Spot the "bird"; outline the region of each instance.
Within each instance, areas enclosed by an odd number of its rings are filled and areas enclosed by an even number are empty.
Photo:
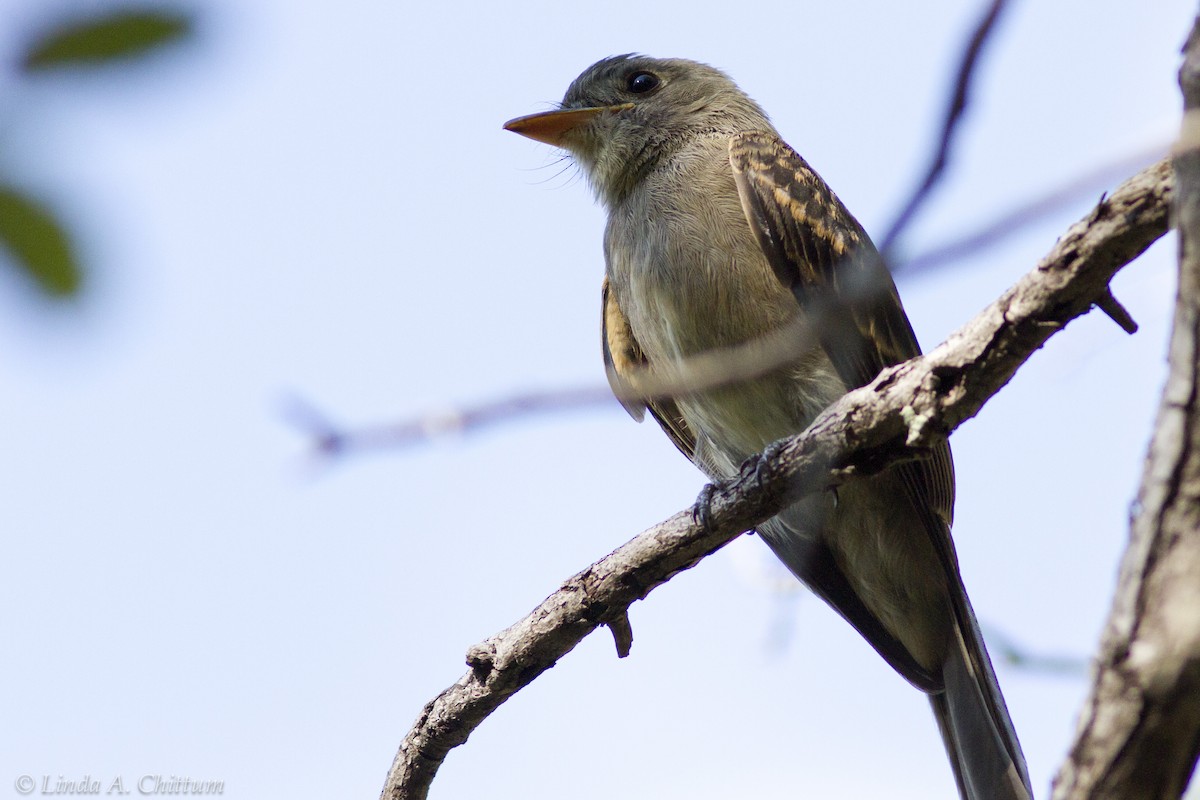
[[[760,106],[720,70],[695,61],[627,54],[600,59],[572,81],[558,109],[510,119],[503,128],[565,151],[580,168],[607,215],[604,240],[605,274],[601,289],[603,358],[614,388],[639,369],[665,369],[699,355],[759,340],[800,319],[814,322],[816,342],[797,349],[795,359],[762,375],[672,397],[622,401],[639,422],[648,411],[679,450],[714,481],[729,477],[774,442],[803,431],[821,411],[850,391],[869,383],[884,369],[922,353],[892,279],[868,235],[821,177],[784,141]],[[950,445],[943,441],[926,457],[808,495],[756,528],[760,536],[794,575],[854,627],[896,672],[928,696],[963,800],[1027,800],[1033,796],[1023,754],[960,574],[951,534],[955,486]]]

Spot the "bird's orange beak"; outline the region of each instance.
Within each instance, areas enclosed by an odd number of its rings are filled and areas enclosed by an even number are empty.
[[[503,125],[504,129],[553,146],[561,147],[563,136],[570,131],[586,123],[601,113],[622,111],[633,107],[632,102],[619,105],[559,110],[523,116],[510,120]]]

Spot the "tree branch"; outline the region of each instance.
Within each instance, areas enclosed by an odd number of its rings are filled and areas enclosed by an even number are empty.
[[[1055,780],[1053,798],[1179,798],[1184,791],[1200,754],[1200,403],[1200,177],[1200,152],[1185,134],[1173,159],[1178,181],[1173,210],[1180,237],[1179,285],[1169,355],[1169,370],[1144,471],[1127,549],[1121,564],[1117,589],[1092,677],[1092,685],[1070,753]],[[1200,107],[1200,17],[1187,42],[1180,80],[1188,116]]]
[[[600,625],[616,625],[619,643],[628,641],[627,610],[630,604],[808,492],[818,491],[858,473],[871,473],[904,459],[920,457],[932,443],[975,414],[1034,351],[1072,319],[1086,312],[1106,291],[1111,276],[1166,232],[1170,168],[1164,161],[1131,178],[1065,234],[1039,265],[975,318],[929,354],[884,371],[873,383],[847,395],[825,412],[804,433],[778,443],[735,479],[714,484],[705,525],[698,522],[699,508],[684,510],[645,532],[575,576],[515,625],[470,649],[466,658],[470,671],[426,705],[400,747],[381,796],[387,800],[426,798],[430,783],[449,750],[461,744],[487,715],[571,650],[585,636]]]

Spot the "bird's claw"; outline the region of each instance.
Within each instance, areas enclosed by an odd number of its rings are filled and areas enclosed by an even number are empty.
[[[762,456],[759,454],[753,454],[742,462],[739,468],[739,476],[742,478],[756,476],[761,464]]]
[[[712,502],[716,489],[714,485],[709,483],[702,488],[693,507],[692,517],[694,522],[703,528],[707,532],[711,530]]]
[[[744,476],[752,477],[760,487],[770,479],[774,466],[783,447],[782,442],[773,442],[766,447],[761,454],[756,454],[747,459],[741,466],[741,471]]]

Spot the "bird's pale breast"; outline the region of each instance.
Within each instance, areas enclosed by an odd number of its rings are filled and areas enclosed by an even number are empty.
[[[611,209],[606,241],[609,278],[633,333],[651,365],[676,362],[699,353],[730,347],[771,333],[799,313],[795,300],[773,274],[746,221],[733,184],[725,138],[703,139],[674,156],[621,205]],[[707,465],[710,473],[726,475],[746,458],[775,440],[802,430],[815,415],[846,390],[822,351],[817,347],[793,366],[756,380],[682,399],[680,405],[690,424],[724,463]]]

